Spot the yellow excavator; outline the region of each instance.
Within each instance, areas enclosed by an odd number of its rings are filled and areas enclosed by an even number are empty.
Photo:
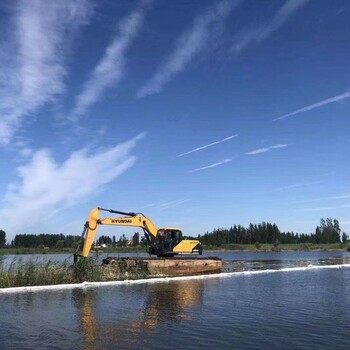
[[[138,227],[143,229],[147,241],[149,254],[159,257],[173,257],[177,255],[189,254],[202,255],[202,248],[201,243],[197,240],[193,240],[183,239],[182,233],[181,229],[168,227],[158,229],[152,221],[141,213],[128,212],[124,212],[97,207],[91,211],[85,224],[82,235],[82,239],[84,242],[81,254],[80,251],[80,244],[74,256],[75,263],[79,257],[88,257],[90,251],[99,226],[102,225],[108,225]],[[104,211],[115,214],[122,215],[120,216],[101,218],[99,212]]]

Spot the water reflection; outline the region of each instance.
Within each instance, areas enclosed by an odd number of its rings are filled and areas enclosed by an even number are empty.
[[[117,292],[111,294],[112,297],[106,306],[106,299],[100,299],[101,295],[99,290],[94,289],[83,291],[75,291],[73,297],[75,305],[81,312],[81,327],[86,340],[86,349],[90,350],[108,347],[112,344],[117,345],[122,348],[137,348],[141,343],[143,348],[147,348],[147,340],[145,344],[145,335],[152,333],[159,325],[163,325],[169,322],[176,322],[189,321],[194,318],[196,307],[201,306],[203,302],[204,281],[196,280],[189,281],[173,282],[149,285],[147,289],[140,288],[136,294],[133,289],[133,296],[128,300],[122,300],[122,312],[120,312],[120,306],[121,300],[116,299],[123,296]],[[128,310],[129,314],[125,315],[125,310]],[[125,303],[130,302],[130,308]]]
[[[81,319],[81,323],[84,334],[88,345],[87,349],[94,349],[95,333],[97,324],[93,312],[93,305],[94,295],[94,291],[89,291],[82,295],[81,306],[81,313],[82,311]]]

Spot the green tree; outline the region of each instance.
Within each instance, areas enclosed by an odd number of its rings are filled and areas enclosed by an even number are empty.
[[[347,243],[347,239],[348,239],[347,235],[344,231],[342,234],[342,243],[345,244]]]
[[[6,243],[6,235],[5,231],[1,230],[0,231],[0,248],[5,247]]]
[[[106,244],[107,246],[111,246],[112,244],[112,240],[109,236],[103,235],[102,236],[101,235],[97,241],[97,245],[102,246],[100,245]]]
[[[139,232],[135,232],[132,238],[133,246],[138,246],[140,242],[140,237]]]
[[[322,218],[320,221],[320,226],[317,226],[316,231],[316,242],[319,243],[339,243],[340,241],[340,236],[341,230],[339,225],[339,221],[336,219],[327,218],[326,220]],[[319,241],[318,242],[317,236],[319,237]]]
[[[126,247],[127,245],[127,239],[125,235],[126,234],[122,234],[122,235],[119,240],[117,244],[117,246],[122,247]]]
[[[64,248],[65,244],[64,240],[58,240],[56,244],[56,248],[60,249]]]

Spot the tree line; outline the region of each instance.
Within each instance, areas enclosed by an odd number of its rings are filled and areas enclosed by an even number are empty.
[[[125,247],[129,245],[136,246],[140,245],[140,236],[139,232],[135,232],[132,237],[131,240],[128,240],[124,233],[121,235],[118,241],[117,242],[116,237],[114,234],[112,238],[109,236],[103,235],[98,238],[95,246],[101,246],[104,244],[108,246],[116,247]]]
[[[347,239],[347,236],[344,231],[341,238],[341,230],[337,219],[326,218],[328,219],[320,219],[320,225],[316,227],[315,232],[310,234],[289,232],[281,232],[276,224],[265,222],[257,224],[249,224],[247,228],[240,225],[235,225],[229,228],[218,228],[199,237],[203,245],[245,244],[254,244],[261,243],[280,244],[315,243],[340,243],[341,239],[345,243]]]
[[[275,223],[264,222],[257,224],[250,224],[246,227],[239,225],[235,225],[229,228],[218,228],[204,234],[197,236],[203,245],[209,245],[218,246],[226,244],[262,244],[267,243],[274,244],[321,243],[338,243],[347,241],[347,235],[343,232],[341,237],[341,231],[338,219],[320,219],[320,224],[316,227],[315,232],[310,234],[289,232],[281,232]],[[45,247],[52,248],[76,248],[79,243],[81,237],[77,236],[60,234],[17,234],[13,240],[6,245],[6,234],[4,230],[0,230],[0,247],[31,248]],[[128,242],[127,238],[123,234],[117,242],[115,236],[111,237],[103,235],[98,238],[96,244],[99,245],[105,244],[113,246],[126,246]],[[143,239],[140,240],[139,233],[136,232],[132,238],[132,245],[138,245],[144,243]]]
[[[76,248],[79,243],[81,237],[77,236],[60,234],[42,234],[35,235],[37,234],[17,234],[8,246],[18,248],[20,247],[25,248],[36,248],[40,247],[57,248]]]
[[[0,230],[0,248],[8,247],[19,248],[39,248],[37,247],[45,248],[43,247],[52,248],[76,248],[80,242],[81,236],[65,235],[61,233],[59,234],[42,234],[44,233],[38,235],[34,234],[17,234],[13,240],[6,245],[6,234],[4,230]],[[98,238],[96,242],[96,246],[100,246],[104,244],[108,246],[112,246],[125,247],[128,245],[136,246],[140,244],[140,234],[136,231],[129,242],[124,233],[117,241],[115,236],[111,237],[103,235]]]

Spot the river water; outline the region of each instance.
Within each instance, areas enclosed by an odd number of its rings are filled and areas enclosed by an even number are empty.
[[[64,290],[19,293],[15,294],[0,293],[0,349],[350,349],[350,254],[343,252],[314,252],[292,253],[224,253],[212,254],[224,258],[226,274],[201,279],[150,281],[143,283]]]

